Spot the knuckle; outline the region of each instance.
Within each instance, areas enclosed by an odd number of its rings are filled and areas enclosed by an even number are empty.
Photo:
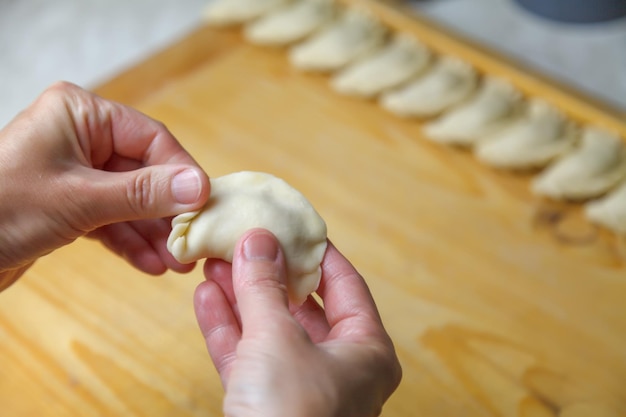
[[[89,190],[89,185],[86,180],[79,177],[68,178],[59,186],[54,188],[58,191],[50,195],[49,199],[57,197],[57,201],[61,202],[57,209],[59,211],[51,218],[56,218],[64,227],[68,234],[68,238],[75,238],[86,233],[99,225],[100,210],[90,199],[91,193],[85,191]]]
[[[227,372],[227,371],[236,360],[237,359],[236,352],[237,351],[229,352],[229,353],[219,357],[213,357],[214,364],[217,371],[219,375],[222,375]]]
[[[154,183],[149,174],[140,173],[128,181],[127,186],[127,199],[134,213],[139,216],[151,211],[154,204]]]
[[[239,281],[240,290],[254,297],[281,297],[279,298],[287,297],[287,286],[281,276],[281,271],[277,270],[273,265],[260,265],[259,267],[248,271]]]
[[[151,119],[155,124],[155,127],[157,131],[168,131],[168,129],[165,123],[159,120]]]
[[[269,270],[253,271],[247,278],[243,280],[242,285],[243,288],[251,292],[257,292],[278,291],[286,293],[287,289],[286,284],[281,281],[278,271]]]
[[[69,97],[73,96],[77,88],[75,85],[65,81],[57,81],[44,90],[44,91],[41,95],[41,100],[45,102],[55,102],[62,101]]]
[[[378,356],[377,362],[381,365],[382,374],[387,376],[386,380],[388,381],[389,387],[392,391],[399,385],[402,378],[402,368],[393,345],[393,344],[389,338],[386,343],[381,344],[380,348],[376,350],[376,356]]]
[[[69,92],[75,89],[76,87],[75,85],[71,83],[66,81],[61,80],[53,83],[46,89],[46,92],[53,93],[64,93]]]
[[[400,383],[402,379],[403,373],[402,367],[395,353],[393,353],[393,358],[391,368],[391,376],[392,386],[394,390]]]

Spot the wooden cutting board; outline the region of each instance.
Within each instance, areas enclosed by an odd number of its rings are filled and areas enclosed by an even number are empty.
[[[626,249],[623,240],[582,222],[578,207],[549,203],[530,196],[527,177],[497,172],[478,164],[469,153],[432,144],[422,137],[419,122],[399,120],[372,103],[338,96],[330,90],[326,77],[300,73],[289,66],[284,51],[247,45],[236,30],[215,30],[205,27],[97,89],[101,95],[129,104],[164,122],[212,177],[240,170],[267,171],[285,179],[308,197],[328,223],[330,238],[354,263],[370,285],[398,351],[404,370],[404,380],[383,411],[387,417],[548,417],[626,417]],[[138,273],[94,242],[83,239],[39,261],[20,282],[0,295],[0,415],[5,416],[220,416],[223,392],[196,325],[192,309],[192,290],[203,279],[200,268],[186,276],[169,273],[155,279]],[[616,121],[603,110],[593,107],[599,119]]]

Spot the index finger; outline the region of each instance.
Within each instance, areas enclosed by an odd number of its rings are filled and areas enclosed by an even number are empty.
[[[159,122],[136,110],[117,103],[112,103],[112,116],[111,137],[113,144],[113,150],[115,154],[142,162],[146,165],[171,164],[183,164],[198,165],[163,123]]]
[[[327,319],[332,329],[329,338],[347,334],[365,336],[379,335],[384,332],[382,321],[371,293],[364,279],[352,265],[336,248],[329,240],[327,251],[322,263],[322,280],[317,291],[324,303]]]
[[[181,164],[198,166],[197,164],[163,124],[136,110],[125,105],[107,100],[70,83],[58,83],[50,89],[59,91],[69,109],[81,146],[85,155],[95,167],[101,166],[114,155],[141,162],[145,166],[164,164]]]

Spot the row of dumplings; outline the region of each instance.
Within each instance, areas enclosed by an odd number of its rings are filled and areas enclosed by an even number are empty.
[[[585,213],[588,219],[619,233],[626,233],[626,148],[619,135],[593,126],[578,126],[552,105],[538,98],[526,98],[506,80],[478,73],[470,64],[451,56],[437,56],[412,35],[392,32],[367,12],[357,8],[341,6],[332,0],[214,0],[207,9],[206,20],[213,25],[243,24],[245,38],[254,44],[288,47],[290,63],[301,70],[331,73],[331,87],[341,94],[377,100],[384,109],[399,116],[427,120],[422,130],[427,138],[438,143],[469,148],[481,162],[500,169],[521,170],[542,170],[532,181],[532,193],[557,200],[585,201]]]

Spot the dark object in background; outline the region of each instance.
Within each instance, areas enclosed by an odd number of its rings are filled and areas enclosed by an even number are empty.
[[[514,0],[528,10],[540,15],[551,19],[565,22],[580,23],[588,23],[605,21],[615,19],[626,16],[626,0]]]

